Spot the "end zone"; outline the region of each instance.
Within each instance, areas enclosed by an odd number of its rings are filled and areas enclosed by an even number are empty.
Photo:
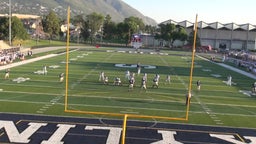
[[[99,119],[64,117],[60,117],[36,115],[12,114],[0,113],[0,143],[38,143],[49,144],[56,143],[60,144],[64,143],[67,144],[71,143],[96,144],[119,144],[121,139],[122,127],[122,120]],[[237,128],[221,127],[205,126],[182,124],[152,122],[134,121],[127,121],[126,140],[126,144],[149,144],[172,143],[178,144],[189,143],[220,143],[225,144],[234,143],[238,144],[251,143],[256,143],[256,129]]]

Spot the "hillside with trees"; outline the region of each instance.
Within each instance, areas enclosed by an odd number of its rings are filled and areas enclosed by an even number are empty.
[[[69,5],[71,9],[71,14],[72,16],[79,15],[87,15],[92,13],[95,12],[99,13],[105,16],[107,15],[111,15],[113,21],[117,22],[121,22],[126,18],[132,16],[141,18],[145,24],[150,25],[157,25],[156,21],[150,18],[145,16],[138,11],[127,4],[121,0],[71,0],[73,1],[67,0],[11,0],[12,4],[12,13],[30,14],[42,16],[46,15],[51,11],[53,11],[57,13],[57,15],[63,18],[66,17],[67,9]],[[9,1],[7,0],[2,0],[4,1],[0,1],[0,14],[8,14],[9,8]]]

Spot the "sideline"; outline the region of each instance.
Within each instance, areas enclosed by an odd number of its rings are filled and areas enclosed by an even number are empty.
[[[18,66],[25,64],[31,63],[37,61],[44,59],[50,58],[59,55],[57,54],[50,54],[43,56],[30,59],[17,62],[1,66],[0,69],[1,70],[3,70]]]
[[[41,60],[57,56],[65,54],[67,52],[62,52],[64,53],[56,54],[50,54],[34,58],[30,59],[25,59],[25,60],[13,63],[1,66],[0,67],[0,71],[3,70],[14,67],[30,63]],[[49,47],[45,48],[32,50],[33,52],[33,54],[40,53],[44,52],[51,51],[58,49],[63,49],[66,47]],[[75,51],[80,48],[76,47],[77,49],[69,51],[70,52],[71,52]]]
[[[230,70],[234,71],[248,77],[253,79],[256,80],[256,76],[252,74],[236,68],[232,66],[227,65],[223,63],[219,63],[213,62],[210,60],[201,56],[197,55],[196,56],[202,59],[210,62],[223,67]]]

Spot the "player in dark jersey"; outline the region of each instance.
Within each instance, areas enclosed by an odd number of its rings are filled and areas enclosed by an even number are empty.
[[[156,75],[153,80],[153,83],[152,88],[156,87],[157,89],[159,87],[159,83],[160,75],[156,74]]]
[[[252,93],[256,93],[256,83],[255,81],[252,85]]]
[[[200,91],[201,87],[201,81],[199,79],[196,83],[197,85],[197,90]]]
[[[134,85],[135,81],[134,77],[130,77],[132,78],[129,80],[129,90],[133,90]]]
[[[114,81],[114,85],[119,85],[117,86],[122,85],[121,80],[119,77],[116,77]]]

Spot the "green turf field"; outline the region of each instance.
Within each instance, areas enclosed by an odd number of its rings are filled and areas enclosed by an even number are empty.
[[[185,94],[187,93],[191,63],[191,53],[187,52],[173,51],[163,51],[159,54],[149,50],[141,50],[145,53],[134,53],[133,49],[88,48],[75,51],[69,52],[69,66],[67,107],[69,110],[93,112],[98,112],[122,114],[129,114],[153,116],[183,118],[186,116]],[[186,123],[227,126],[256,128],[255,120],[256,122],[256,96],[249,96],[250,87],[254,80],[199,58],[195,56],[195,62],[193,74],[192,97],[189,114],[189,119]],[[66,115],[92,117],[101,117],[101,116],[70,113],[64,113],[65,91],[65,82],[59,82],[59,74],[63,72],[66,73],[66,55],[62,54],[54,57],[11,68],[10,79],[4,79],[4,70],[1,71],[0,100],[0,110],[3,112],[26,113],[53,115]],[[134,79],[136,80],[134,89],[129,91],[128,82],[125,78],[125,70],[136,73],[138,69],[127,67],[115,67],[116,64],[136,65],[139,62],[143,65],[155,66],[156,68],[148,69],[143,67],[140,75],[136,74]],[[109,84],[105,85],[99,81],[99,75],[102,70],[109,78]],[[147,73],[147,89],[145,90],[140,88],[143,73]],[[154,75],[159,73],[160,77],[159,88],[152,88]],[[231,86],[227,86],[225,82],[229,74],[232,75],[235,85]],[[114,86],[113,81],[115,77],[120,77],[122,81],[122,86]],[[47,65],[47,75],[35,73],[42,71],[43,65]],[[197,92],[196,85],[197,79],[202,82],[201,90]],[[171,76],[171,84],[165,82],[166,77],[169,73]],[[26,81],[21,82],[13,81],[19,78]]]

